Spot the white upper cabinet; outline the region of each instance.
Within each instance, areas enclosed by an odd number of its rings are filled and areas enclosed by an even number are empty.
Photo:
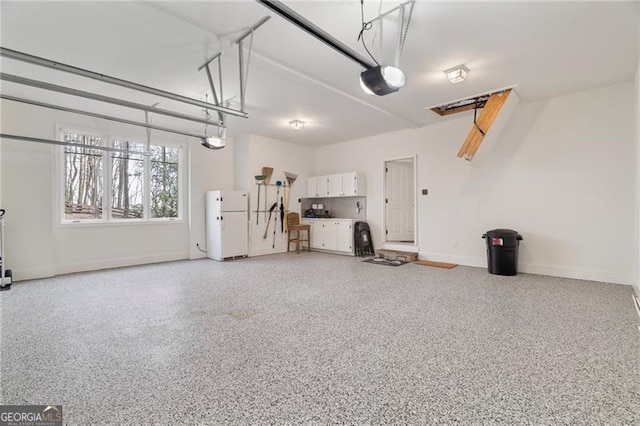
[[[365,192],[364,175],[356,172],[350,172],[348,173],[336,174],[325,176],[310,177],[307,181],[307,197],[311,198],[326,197],[336,197],[363,196]]]
[[[342,190],[343,196],[360,196],[364,195],[364,176],[355,172],[348,173],[342,174]]]
[[[311,177],[307,178],[307,198],[319,198],[328,197],[328,188],[329,184],[326,176],[318,176],[316,177]]]
[[[327,176],[328,186],[328,197],[339,197],[343,196],[342,191],[342,174],[336,174]]]
[[[329,196],[328,181],[327,176],[318,176],[317,186],[319,197],[327,197]]]
[[[308,177],[307,180],[307,190],[306,194],[307,198],[315,198],[319,197],[317,185],[318,177]]]

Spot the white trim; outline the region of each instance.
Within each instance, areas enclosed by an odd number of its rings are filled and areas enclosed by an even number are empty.
[[[138,226],[161,225],[174,225],[185,224],[184,220],[169,218],[156,218],[152,219],[112,219],[111,221],[93,220],[84,220],[76,222],[68,221],[55,223],[55,228],[78,228],[85,227],[89,228],[96,227],[127,226]]]
[[[279,249],[277,248],[259,248],[261,249],[254,250],[250,252],[248,257],[260,256],[273,254],[286,253],[286,248]]]
[[[48,266],[50,267],[34,268],[20,269],[12,268],[13,278],[12,276],[13,285],[17,282],[22,281],[52,277],[56,275],[54,266]]]
[[[417,184],[418,182],[417,178],[418,154],[413,154],[411,155],[396,157],[383,160],[383,200],[387,199],[387,188],[386,175],[387,163],[404,160],[412,160],[413,164],[413,184],[414,188],[413,195],[414,231],[413,236],[414,245],[418,246],[418,237],[419,233],[418,226],[418,216]],[[383,201],[382,206],[383,211],[382,214],[383,222],[382,220],[381,239],[385,245],[388,243],[392,245],[397,242],[388,242],[387,240],[388,236],[386,232],[387,228],[387,203]]]
[[[384,242],[382,249],[386,250],[403,251],[408,252],[419,253],[419,247],[417,244],[405,243],[407,244],[391,242],[393,243]]]
[[[519,261],[517,267],[519,273],[528,273],[532,274],[567,278],[625,285],[629,285],[631,278],[629,274],[609,271],[584,269],[567,266],[561,266],[563,267],[535,264]],[[480,258],[476,257],[458,256],[445,253],[431,252],[421,252],[418,259],[454,263],[459,265],[475,267],[487,268],[487,262],[486,257]]]
[[[70,220],[65,218],[64,207],[65,175],[64,165],[65,161],[64,147],[57,148],[54,165],[54,215],[53,219],[55,228],[95,226],[147,225],[152,224],[184,223],[187,216],[187,204],[190,197],[185,193],[189,189],[186,181],[188,177],[187,163],[186,159],[189,154],[189,145],[180,140],[169,140],[162,137],[152,141],[151,145],[178,149],[178,215],[174,218],[152,218],[150,210],[151,201],[150,197],[151,157],[147,156],[143,157],[145,178],[143,184],[143,218],[120,219],[111,217],[111,179],[112,157],[109,153],[103,153],[102,160],[102,217],[98,219],[76,219]],[[107,132],[80,126],[56,123],[55,128],[55,137],[59,141],[63,133],[77,133],[93,137],[99,137],[103,139],[106,146],[112,146],[115,141],[129,141],[149,147],[147,138],[143,136],[129,136],[124,132],[113,135]]]
[[[200,252],[197,248],[194,250],[190,250],[189,255],[189,259],[191,260],[202,259],[207,258],[206,253]]]
[[[141,265],[188,259],[188,253],[185,249],[181,251],[169,252],[152,255],[133,257],[128,256],[126,257],[106,259],[98,261],[57,264],[55,268],[55,275],[60,275],[72,273],[96,270],[116,268],[130,266]]]

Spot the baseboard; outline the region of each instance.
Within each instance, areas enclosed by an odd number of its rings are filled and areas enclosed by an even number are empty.
[[[208,257],[205,255],[207,254],[195,249],[197,250],[191,250],[189,254],[189,259],[192,260],[200,259]]]
[[[267,255],[272,254],[285,253],[287,249],[274,249],[262,248],[264,249],[250,250],[249,257]]]
[[[440,262],[452,263],[460,265],[476,267],[482,267],[486,268],[487,264],[486,259],[480,259],[472,257],[462,256],[458,256],[449,254],[433,252],[420,252],[417,257],[421,260],[428,260]]]
[[[519,262],[518,267],[519,272],[576,279],[628,285],[632,282],[631,277],[627,274],[600,270],[580,269],[565,267],[544,265]],[[460,265],[487,268],[487,258],[478,258],[452,255],[444,253],[423,252],[419,254],[419,259],[423,260],[425,259],[435,261],[451,263],[455,263]],[[636,288],[636,292],[640,293],[640,289]]]
[[[400,251],[408,252],[413,253],[418,253],[419,251],[419,246],[414,244],[389,243],[384,243],[381,249],[387,250]]]
[[[518,265],[518,270],[524,273],[529,273],[541,275],[555,276],[576,279],[593,281],[629,285],[631,281],[631,277],[627,274],[599,270],[579,269],[563,267],[522,263]]]
[[[52,277],[56,275],[55,271],[55,267],[51,266],[51,267],[19,269],[14,268],[10,268],[13,275],[12,280],[14,283],[16,282],[37,279]]]
[[[114,268],[155,263],[188,259],[188,254],[184,251],[177,251],[147,256],[131,257],[116,258],[90,262],[83,262],[62,264],[56,265],[55,271],[55,275],[65,274],[79,272]]]

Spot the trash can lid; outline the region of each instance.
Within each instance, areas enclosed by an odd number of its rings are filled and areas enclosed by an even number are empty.
[[[496,229],[485,232],[481,238],[516,238],[517,240],[521,240],[524,238],[517,231],[508,229]]]

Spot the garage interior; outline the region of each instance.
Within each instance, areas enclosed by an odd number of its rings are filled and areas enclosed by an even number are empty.
[[[4,211],[0,254],[3,274],[0,302],[1,406],[38,404],[62,406],[65,424],[134,424],[634,424],[640,420],[640,278],[640,7],[637,2],[212,1],[30,2],[0,1],[1,40],[0,207]],[[208,258],[206,192],[242,191],[247,197],[245,256],[219,261]],[[488,273],[486,231],[511,228],[521,234],[516,276]],[[396,266],[371,265],[355,253],[353,227],[366,221],[374,250],[414,254],[421,260],[457,265],[450,269],[407,263]],[[284,212],[296,212],[311,228],[311,250],[289,251]],[[327,223],[346,221],[348,243],[331,246]],[[348,191],[345,175],[356,182]]]

